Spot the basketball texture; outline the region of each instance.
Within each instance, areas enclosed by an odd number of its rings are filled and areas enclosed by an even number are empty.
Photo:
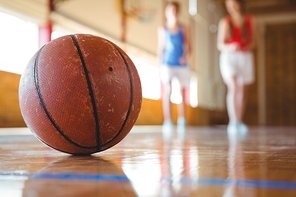
[[[125,52],[113,43],[103,38],[91,35],[83,34],[76,34],[61,37],[50,42],[42,47],[32,58],[29,62],[21,78],[19,88],[19,102],[22,115],[27,125],[39,140],[51,147],[60,151],[73,154],[89,154],[105,150],[113,146],[123,139],[129,132],[137,120],[140,111],[142,99],[141,84],[137,71],[133,63]]]

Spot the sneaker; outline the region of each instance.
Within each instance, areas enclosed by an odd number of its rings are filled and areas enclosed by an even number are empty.
[[[236,121],[233,121],[229,122],[229,123],[227,127],[227,131],[230,132],[236,132],[238,129],[238,123]]]
[[[247,132],[249,130],[246,124],[245,124],[241,122],[239,122],[238,125],[238,130],[241,132]]]
[[[173,135],[174,126],[171,120],[166,120],[163,122],[162,129],[162,134],[164,139],[167,140],[171,140],[173,136]]]
[[[177,121],[177,126],[180,127],[185,128],[186,126],[186,121],[184,117],[179,117]]]
[[[229,140],[232,141],[240,141],[245,139],[247,134],[248,128],[246,125],[240,122],[230,122],[228,125],[227,129],[228,135]]]
[[[171,120],[166,120],[164,121],[162,126],[165,127],[173,127],[174,126]]]
[[[180,141],[184,141],[186,136],[186,121],[184,117],[179,117],[177,121],[177,130],[178,138]]]

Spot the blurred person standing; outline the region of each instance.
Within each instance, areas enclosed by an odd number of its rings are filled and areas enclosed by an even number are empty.
[[[189,86],[190,78],[190,70],[187,64],[187,60],[190,53],[191,49],[188,33],[188,28],[184,25],[179,23],[178,17],[179,15],[179,4],[176,2],[169,2],[166,6],[165,11],[166,23],[158,28],[158,36],[157,59],[158,63],[160,66],[160,77],[164,88],[163,93],[163,98],[162,102],[164,122],[163,123],[163,132],[169,132],[173,130],[173,124],[171,118],[171,104],[170,100],[171,90],[171,81],[173,77],[177,78],[180,84],[181,89],[182,103],[178,107],[178,118],[177,123],[178,127],[184,128],[186,127],[185,110],[185,103],[184,99],[185,93],[185,89]]]
[[[227,86],[227,99],[226,97],[227,109],[229,118],[228,131],[234,130],[243,131],[248,131],[248,127],[242,122],[246,100],[246,92],[247,86],[255,82],[254,71],[254,60],[252,52],[256,45],[257,40],[256,35],[256,26],[254,17],[244,12],[244,0],[225,0],[225,4],[229,15],[221,19],[219,23],[218,30],[217,47],[220,52],[221,50],[220,59],[220,68],[223,79]]]

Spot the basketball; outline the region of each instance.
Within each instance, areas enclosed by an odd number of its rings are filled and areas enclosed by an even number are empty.
[[[25,122],[35,136],[42,142],[50,147],[63,152],[73,154],[90,154],[108,149],[122,140],[130,131],[134,125],[139,115],[141,107],[142,97],[141,85],[138,73],[133,63],[126,53],[119,47],[110,41],[106,39],[96,36],[84,34],[75,34],[61,37],[51,41],[36,52],[29,62],[21,77],[19,87],[19,101],[21,112]]]

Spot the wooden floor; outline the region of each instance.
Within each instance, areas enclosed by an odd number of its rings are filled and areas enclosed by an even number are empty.
[[[163,139],[161,126],[136,126],[122,142],[106,151],[88,156],[72,156],[50,149],[36,139],[27,128],[17,129],[0,129],[0,197],[6,197],[27,196],[31,197],[62,196],[147,196],[249,196],[296,196],[296,127],[251,127],[249,133],[227,133],[225,126],[209,127],[188,127],[186,133],[177,131],[171,140]]]

